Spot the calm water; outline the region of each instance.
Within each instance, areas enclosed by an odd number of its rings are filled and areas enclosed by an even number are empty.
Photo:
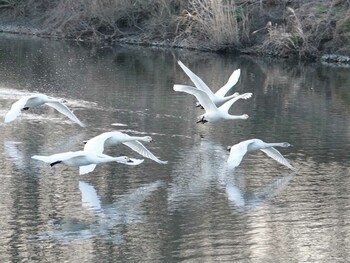
[[[14,101],[23,95],[38,92],[67,99],[67,103],[88,127],[82,128],[51,109],[44,107],[24,113],[14,122],[7,124],[0,122],[0,162],[1,166],[0,203],[0,262],[212,262],[216,261],[237,262],[346,262],[350,260],[350,69],[326,67],[320,64],[295,64],[288,62],[183,51],[126,47],[96,49],[48,40],[0,36],[0,112],[3,117]],[[98,165],[94,172],[84,176],[78,176],[78,169],[62,165],[52,166],[29,158],[36,154],[46,155],[83,148],[83,141],[106,131],[119,130],[132,135],[151,135],[155,142],[146,146],[161,159],[170,161],[167,165],[160,165],[148,159],[141,165],[134,167],[115,164]],[[210,87],[221,87],[235,68],[241,68],[242,74],[235,92],[254,92],[252,99],[237,102],[230,112],[237,114],[248,113],[250,119],[202,125],[194,123],[202,111],[194,106],[194,97],[172,91],[172,84],[192,84],[177,64],[179,58],[207,82]],[[269,142],[289,141],[295,147],[280,150],[298,170],[297,175],[261,153],[249,154],[234,172],[227,171],[225,164],[228,154],[225,147],[250,138],[259,138]],[[137,158],[141,157],[123,146],[107,148],[106,153],[116,156],[125,154]]]

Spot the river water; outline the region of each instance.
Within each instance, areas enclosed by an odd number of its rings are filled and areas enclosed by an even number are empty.
[[[97,48],[51,40],[3,35],[0,38],[0,113],[3,118],[14,102],[22,96],[39,92],[66,100],[68,105],[87,127],[83,128],[46,106],[24,112],[12,123],[0,122],[0,162],[1,166],[0,203],[0,262],[212,262],[216,261],[239,262],[348,262],[350,258],[350,69],[326,66],[318,63],[306,64],[277,60],[222,55],[192,51],[134,47]],[[83,142],[103,132],[117,130],[139,136],[150,135],[155,142],[144,145],[162,160],[168,160],[168,164],[162,165],[147,159],[138,167],[112,163],[99,165],[92,173],[79,177],[78,168],[61,165],[54,166],[32,159],[33,155],[46,155],[83,149]],[[193,84],[176,63],[181,60],[215,90],[222,86],[235,69],[241,68],[241,78],[233,91],[254,93],[252,99],[237,101],[229,112],[238,115],[247,113],[250,119],[216,123],[196,124],[197,118],[203,111],[195,106],[195,98],[191,95],[172,91],[173,84]],[[268,142],[290,142],[294,147],[279,149],[298,171],[294,172],[276,162],[261,152],[247,154],[239,167],[232,171],[226,170],[227,146],[252,138],[258,138]],[[126,155],[135,158],[143,158],[124,145],[107,148],[105,153],[113,156]]]

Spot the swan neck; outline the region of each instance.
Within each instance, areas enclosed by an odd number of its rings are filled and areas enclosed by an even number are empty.
[[[288,147],[284,145],[286,144],[282,143],[266,143],[267,147],[284,147]]]

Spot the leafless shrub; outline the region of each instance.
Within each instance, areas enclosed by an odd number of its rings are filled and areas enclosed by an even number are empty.
[[[293,8],[287,7],[288,15],[284,24],[274,24],[269,23],[266,27],[268,32],[267,37],[260,48],[260,51],[269,53],[273,55],[285,57],[297,55],[304,57],[316,51],[315,47],[312,45],[311,41],[310,31],[304,31],[305,24],[300,20]]]

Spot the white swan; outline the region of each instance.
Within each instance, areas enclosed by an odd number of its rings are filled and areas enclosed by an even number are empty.
[[[284,158],[280,152],[273,147],[288,147],[292,146],[287,142],[277,143],[266,143],[259,139],[250,139],[228,147],[228,150],[230,150],[230,154],[227,163],[229,169],[233,169],[237,167],[241,162],[245,154],[251,152],[259,150],[263,151],[267,155],[283,165],[284,165],[292,170],[296,169],[290,165],[288,161]]]
[[[37,95],[27,96],[23,97],[14,103],[11,107],[10,111],[6,114],[5,119],[5,123],[11,122],[16,119],[19,114],[24,110],[28,110],[30,108],[38,106],[45,104],[55,109],[66,116],[70,119],[78,124],[83,127],[85,126],[73,113],[64,103],[63,105],[63,100],[58,99],[42,94],[35,94]]]
[[[239,95],[237,92],[232,95],[228,96],[225,97],[226,93],[235,85],[236,85],[239,79],[240,75],[240,69],[235,70],[231,75],[227,83],[217,91],[214,94],[213,92],[204,82],[204,81],[195,74],[189,69],[180,61],[178,61],[178,63],[183,70],[188,76],[197,88],[205,92],[206,92],[209,97],[214,103],[217,106],[219,106],[225,102]]]
[[[140,141],[147,142],[153,142],[152,138],[149,136],[131,136],[121,132],[113,131],[111,132],[106,132],[94,137],[87,141],[83,150],[92,152],[101,153],[104,151],[104,147],[107,147],[113,145],[123,144],[129,147],[141,155],[154,161],[161,164],[166,164],[169,162],[160,160],[147,149]],[[91,165],[85,166],[80,167],[80,170],[87,171],[93,171],[96,165],[92,163]]]
[[[72,166],[78,167],[85,166],[92,164],[97,164],[111,162],[116,162],[129,165],[137,165],[143,162],[143,159],[133,159],[126,156],[114,157],[107,155],[99,153],[84,151],[77,151],[73,152],[67,152],[55,154],[48,156],[33,155],[31,158],[45,162],[50,163],[50,167],[60,163],[63,163],[67,165]],[[79,175],[88,173],[80,170]]]
[[[251,97],[253,93],[245,93],[232,98],[226,102],[218,108],[209,97],[206,92],[190,86],[184,85],[174,85],[173,89],[176,91],[184,92],[195,96],[200,104],[202,105],[206,112],[206,113],[200,116],[197,122],[198,123],[215,122],[225,120],[242,119],[246,119],[249,117],[247,114],[239,115],[230,115],[228,112],[233,103],[240,99],[247,99]]]

